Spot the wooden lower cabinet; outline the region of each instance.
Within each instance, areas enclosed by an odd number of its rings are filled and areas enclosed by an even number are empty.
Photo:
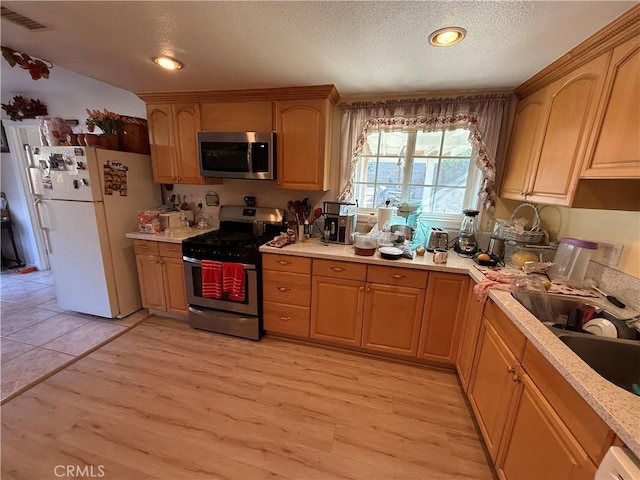
[[[151,309],[165,311],[166,309],[165,291],[164,290],[162,268],[159,256],[155,255],[151,255],[137,254],[136,259],[143,307]]]
[[[431,272],[429,276],[418,351],[418,357],[424,359],[451,364],[455,362],[457,354],[460,336],[465,313],[469,286],[469,280],[467,276],[453,273]]]
[[[316,339],[356,346],[360,345],[361,340],[365,290],[365,282],[354,280],[313,275],[312,279],[311,320],[310,337]]]
[[[482,318],[484,307],[484,303],[479,301],[476,297],[472,288],[475,283],[471,282],[467,298],[467,306],[465,318],[462,328],[462,336],[455,364],[464,391],[468,392],[469,385],[472,373],[473,364],[479,332],[482,322]]]
[[[596,468],[580,445],[527,374],[522,374],[518,378],[518,382],[521,386],[510,421],[504,436],[503,446],[497,464],[497,471],[500,478],[511,480],[529,479],[533,480],[578,479],[594,479]]]
[[[406,355],[415,357],[418,349],[418,342],[425,294],[424,289],[373,284],[367,284],[365,301],[362,340],[361,346],[368,349],[391,353]]]
[[[509,409],[518,385],[513,379],[520,364],[485,316],[481,329],[478,346],[475,373],[470,385],[468,397],[492,460],[496,461],[500,444],[505,426]]]
[[[188,306],[186,296],[186,288],[184,276],[184,269],[182,261],[181,248],[179,244],[134,240],[134,246],[143,307],[150,309],[184,315],[188,315]]]
[[[311,258],[289,257],[271,254],[262,254],[263,326],[268,333],[291,335],[299,337],[309,337],[310,322],[311,270]]]

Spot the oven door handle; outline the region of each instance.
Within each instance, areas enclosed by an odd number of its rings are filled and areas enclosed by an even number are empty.
[[[189,263],[199,265],[203,264],[202,263],[201,259],[196,259],[191,257],[183,256],[183,261]],[[250,264],[242,264],[245,270],[256,270],[256,265]]]

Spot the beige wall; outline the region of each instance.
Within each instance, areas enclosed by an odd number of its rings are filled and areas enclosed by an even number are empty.
[[[639,212],[583,209],[539,205],[541,221],[541,227],[549,233],[552,241],[564,237],[571,237],[593,241],[613,241],[624,245],[618,266],[612,268],[633,276],[640,279],[640,216]],[[510,218],[512,212],[521,202],[499,199],[496,206],[496,218]],[[529,213],[533,210],[523,208],[517,213]]]

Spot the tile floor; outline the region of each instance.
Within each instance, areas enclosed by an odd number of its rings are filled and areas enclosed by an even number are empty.
[[[1,375],[0,384],[0,398],[3,402],[30,387],[89,351],[121,334],[129,328],[141,322],[148,316],[148,312],[143,309],[123,319],[111,320],[64,310],[58,306],[53,285],[53,279],[50,271],[38,271],[22,274],[3,271],[0,275],[0,358]]]

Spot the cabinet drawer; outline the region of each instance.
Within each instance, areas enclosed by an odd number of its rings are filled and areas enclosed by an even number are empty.
[[[375,266],[369,266],[367,272],[367,282],[381,284],[425,289],[427,285],[428,272],[402,268]]]
[[[262,273],[263,279],[263,298],[265,302],[271,302],[308,307],[310,306],[311,286],[310,276],[302,274],[277,272],[275,271],[264,270]]]
[[[158,242],[154,241],[140,240],[134,240],[134,250],[136,254],[145,254],[158,255],[159,253],[158,246]]]
[[[526,339],[524,335],[490,298],[486,303],[484,312],[484,316],[486,317],[516,358],[521,361],[523,352],[526,343]]]
[[[318,275],[352,280],[365,281],[367,273],[367,265],[349,262],[326,260],[319,260],[313,259],[313,275]]]
[[[264,270],[275,270],[283,272],[306,274],[311,274],[311,259],[309,258],[272,254],[262,254],[262,266]]]
[[[264,329],[271,332],[278,333],[285,333],[300,336],[309,337],[310,315],[310,308],[270,302],[264,302],[263,309]]]
[[[568,382],[539,351],[534,345],[528,343],[525,348],[522,363],[523,367],[543,395],[572,433],[593,462],[598,466],[614,439],[614,433]]]
[[[182,249],[181,244],[177,243],[161,242],[157,242],[159,243],[158,248],[161,257],[175,258],[182,259]]]

